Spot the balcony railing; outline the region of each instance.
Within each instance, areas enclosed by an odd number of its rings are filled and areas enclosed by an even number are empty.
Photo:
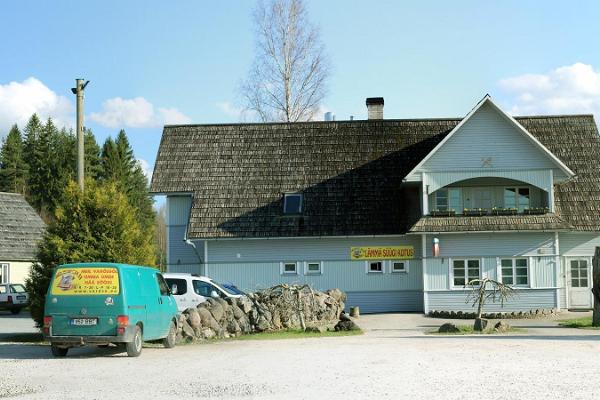
[[[456,213],[456,211],[452,209],[448,210],[434,210],[430,212],[430,216],[435,217],[439,217],[468,216],[472,217],[483,216],[498,216],[521,215],[542,215],[550,212],[548,207],[525,208],[520,213],[519,210],[515,208],[499,208],[495,207],[491,209],[476,208],[468,209],[463,209],[461,213]]]

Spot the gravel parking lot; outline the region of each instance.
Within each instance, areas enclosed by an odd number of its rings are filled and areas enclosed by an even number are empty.
[[[269,341],[227,341],[203,345],[185,345],[173,349],[145,348],[141,358],[133,359],[109,349],[84,348],[71,350],[67,359],[53,359],[47,346],[0,343],[0,396],[30,399],[73,399],[140,398],[182,399],[189,398],[218,399],[316,399],[395,398],[428,399],[434,398],[455,399],[545,399],[552,398],[589,399],[598,387],[600,338],[595,331],[566,330],[538,320],[539,331],[532,334],[497,336],[462,336],[444,337],[425,335],[426,324],[441,322],[416,316],[389,315],[360,318],[367,331],[361,336]],[[0,327],[8,320],[1,315]]]

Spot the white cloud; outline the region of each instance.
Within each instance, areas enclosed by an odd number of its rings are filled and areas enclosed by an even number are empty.
[[[150,181],[152,178],[153,170],[153,166],[150,165],[147,160],[141,159],[137,159],[138,164],[141,168],[144,173],[144,174]]]
[[[513,96],[511,113],[515,115],[538,114],[549,114],[590,113],[600,116],[600,71],[596,71],[590,64],[576,63],[572,65],[557,68],[545,74],[527,74],[503,79],[498,83],[501,89]]]
[[[241,121],[246,119],[248,113],[249,112],[242,107],[238,107],[229,102],[226,101],[222,102],[218,102],[215,104],[220,111],[224,114],[237,120]]]
[[[3,85],[0,84],[0,136],[4,135],[12,125],[16,123],[23,129],[32,114],[37,113],[39,117],[43,120],[51,117],[57,126],[63,126],[72,127],[74,118],[73,114],[74,110],[73,104],[67,97],[58,95],[39,80],[33,77],[29,77],[22,82],[13,82]]]
[[[122,128],[126,127],[139,128],[159,127],[166,124],[181,124],[190,123],[191,119],[176,109],[174,108],[158,108],[157,112],[152,104],[143,97],[138,97],[131,99],[124,99],[120,97],[105,100],[102,105],[102,111],[91,113],[89,119],[109,128]]]

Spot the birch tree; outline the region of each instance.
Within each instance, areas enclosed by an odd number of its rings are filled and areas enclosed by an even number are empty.
[[[246,110],[255,113],[262,122],[273,121],[294,122],[311,120],[318,110],[326,92],[325,87],[329,69],[323,45],[320,39],[318,28],[310,23],[303,0],[270,0],[259,2],[255,13],[256,35],[256,49],[255,58],[248,77],[242,84],[241,91]]]

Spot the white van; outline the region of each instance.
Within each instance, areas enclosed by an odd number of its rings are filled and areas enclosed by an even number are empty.
[[[191,307],[195,307],[210,297],[215,298],[239,298],[243,296],[243,292],[232,290],[231,285],[222,285],[207,277],[186,273],[165,273],[163,275],[171,291],[173,296],[176,300],[179,312]]]

